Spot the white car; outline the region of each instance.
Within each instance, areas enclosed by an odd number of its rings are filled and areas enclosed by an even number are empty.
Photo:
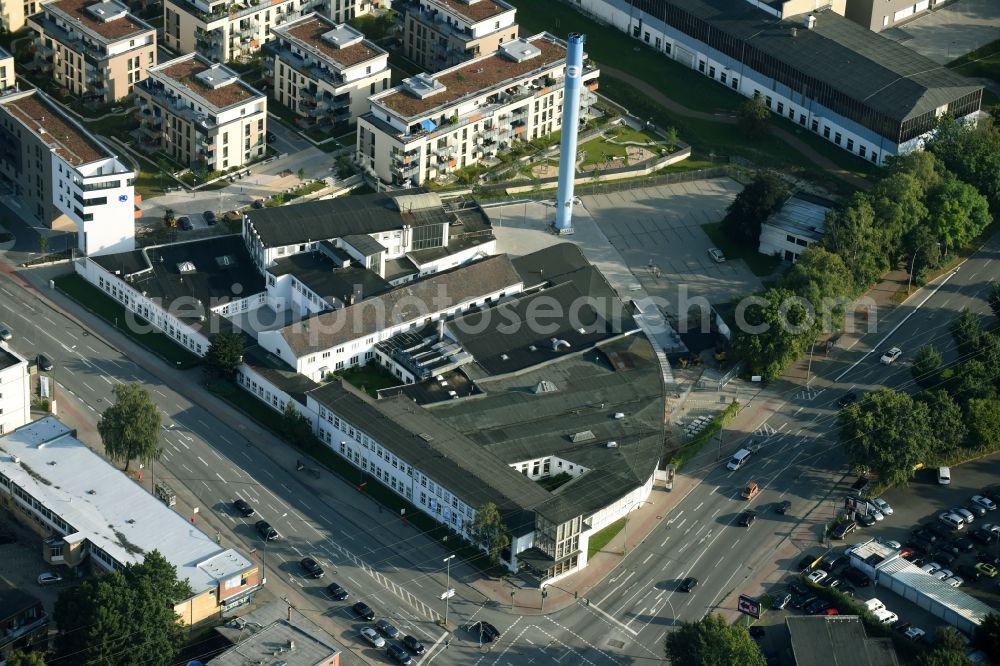
[[[984,530],[997,534],[1000,534],[1000,525],[992,524],[984,524],[983,527]]]
[[[727,260],[722,251],[717,248],[713,247],[708,249],[708,253],[712,260],[718,263],[723,263]]]
[[[37,577],[37,584],[42,585],[49,585],[58,583],[63,580],[62,576],[53,572],[44,572]]]
[[[885,517],[881,511],[876,508],[873,504],[869,504],[869,514],[874,520],[878,522],[882,521]]]
[[[385,639],[373,628],[371,626],[362,628],[361,633],[362,637],[373,646],[377,648],[383,648],[385,645]]]
[[[964,579],[956,575],[953,575],[943,581],[949,585],[954,588],[958,588],[964,583]]]
[[[905,632],[904,636],[910,640],[916,641],[925,635],[925,631],[918,627],[911,627]]]
[[[902,353],[901,349],[897,347],[893,347],[885,352],[880,359],[882,364],[889,365],[896,361]]]
[[[869,501],[873,504],[886,516],[890,516],[893,515],[893,510],[887,501],[881,498],[875,498]]]
[[[887,546],[894,549],[899,550],[903,547],[898,541],[890,540],[884,540],[882,543]]]
[[[973,503],[984,508],[989,511],[996,510],[997,506],[990,498],[983,496],[979,495],[975,495],[970,499]]]
[[[8,329],[4,328],[0,328],[0,341],[7,342],[12,339],[12,334]]]
[[[822,582],[828,576],[827,572],[820,569],[818,569],[809,574],[808,579],[812,582],[818,584]]]
[[[935,562],[930,562],[921,566],[920,568],[927,573],[931,574],[942,569],[942,565]]]
[[[951,570],[947,569],[940,569],[932,574],[932,576],[942,581],[955,575]]]

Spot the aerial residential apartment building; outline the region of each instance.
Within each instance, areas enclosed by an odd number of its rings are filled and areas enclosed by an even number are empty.
[[[88,566],[95,571],[112,572],[143,561],[154,549],[176,568],[178,580],[187,580],[193,595],[173,606],[182,623],[192,625],[207,619],[217,619],[249,604],[263,584],[260,567],[238,551],[220,545],[215,538],[197,529],[187,517],[170,508],[77,439],[74,431],[50,415],[0,437],[0,509],[41,535],[41,554],[45,563],[64,574]]]
[[[5,94],[16,89],[17,85],[16,81],[14,60],[13,56],[3,49],[0,49],[0,94]]]
[[[113,103],[131,94],[135,84],[145,78],[147,68],[156,64],[156,29],[130,14],[126,5],[116,0],[56,0],[41,5],[39,13],[30,17],[27,22],[35,34],[35,58],[41,62],[43,71],[49,71],[54,81],[78,96],[94,98],[105,104]]]
[[[21,29],[26,23],[27,17],[37,13],[39,9],[40,3],[36,0],[0,0],[0,29],[4,32],[15,32]]]
[[[0,181],[5,181],[20,204],[21,214],[42,226],[57,229],[75,229],[77,233],[77,250],[90,255],[134,249],[135,224],[134,172],[103,144],[39,90],[31,90],[0,97]]]
[[[356,118],[368,110],[368,96],[389,88],[390,74],[387,53],[364,37],[362,33],[345,24],[338,24],[318,14],[313,14],[284,23],[272,29],[273,39],[264,46],[266,76],[271,83],[273,100],[292,110],[310,126],[334,128],[356,122]]]
[[[0,435],[10,432],[27,423],[31,420],[30,410],[31,388],[27,360],[14,353],[10,348],[0,345]]]
[[[502,0],[407,0],[401,3],[394,3],[394,8],[404,14],[403,54],[427,71],[439,71],[468,60],[495,52],[502,44],[517,39],[519,29],[515,18],[516,8]]]
[[[370,111],[358,120],[357,163],[386,183],[417,185],[495,156],[519,141],[526,141],[560,130],[562,122],[566,43],[546,32],[530,37],[507,42],[491,55],[464,63],[433,75],[419,74],[404,80],[402,84],[370,98]],[[596,89],[599,71],[588,64],[581,75],[586,89],[581,97],[581,118],[587,118],[589,105],[597,99],[590,91]]]
[[[816,8],[813,1],[715,0],[580,0],[579,7],[602,22],[611,24],[673,60],[746,97],[761,96],[773,114],[781,116],[862,159],[884,166],[886,158],[921,149],[944,113],[969,121],[978,119],[984,87],[897,43],[874,33],[837,13],[838,6]]]
[[[191,53],[150,69],[148,79],[136,87],[140,124],[139,131],[145,147],[163,151],[179,162],[210,171],[219,171],[243,166],[264,156],[266,146],[267,102],[265,95],[241,81],[234,71],[223,65],[211,62],[199,54]]]

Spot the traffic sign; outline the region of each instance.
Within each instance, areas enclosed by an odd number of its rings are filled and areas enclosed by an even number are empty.
[[[756,619],[759,619],[761,614],[761,606],[759,601],[751,597],[740,594],[737,608],[743,615],[748,615]]]

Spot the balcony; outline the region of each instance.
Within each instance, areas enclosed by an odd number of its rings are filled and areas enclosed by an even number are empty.
[[[402,178],[406,178],[416,173],[419,168],[419,161],[414,161],[409,164],[401,164],[393,163],[390,167],[390,172],[393,174]]]

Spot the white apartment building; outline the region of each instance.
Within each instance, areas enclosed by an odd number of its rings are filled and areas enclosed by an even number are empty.
[[[505,43],[493,54],[461,64],[433,75],[420,74],[407,79],[400,85],[370,98],[370,112],[359,118],[356,160],[365,169],[387,183],[417,185],[497,155],[517,142],[530,140],[561,129],[566,43],[546,32],[531,37]],[[591,91],[597,88],[598,70],[586,65],[582,76],[584,85]],[[581,99],[581,118],[587,118],[587,108],[597,98],[585,89]]]
[[[135,215],[133,187],[134,173],[103,144],[38,89],[0,97],[0,180],[5,180],[22,205],[22,214],[42,225],[58,229],[77,229],[77,250],[89,255],[126,251],[134,249]]]
[[[339,24],[318,14],[312,14],[272,28],[273,39],[265,45],[265,76],[270,81],[273,100],[291,109],[311,127],[343,128],[356,122],[357,117],[368,111],[368,96],[388,89],[390,78],[387,53],[365,37],[362,33],[345,24]]]
[[[192,53],[150,69],[147,79],[136,87],[142,142],[147,148],[162,150],[179,162],[210,171],[220,171],[243,166],[264,156],[266,145],[267,117],[267,100],[265,95],[241,81],[234,71],[223,65],[211,62],[199,54]]]
[[[5,32],[13,33],[25,26],[28,17],[37,13],[39,8],[40,3],[36,0],[0,0],[0,28]]]
[[[235,60],[245,60],[256,54],[264,44],[272,38],[272,28],[315,11],[322,12],[338,23],[369,13],[373,8],[382,4],[379,0],[275,0],[271,1],[251,0],[164,0],[164,44],[181,53],[197,52],[212,61],[223,63]]]
[[[516,9],[504,0],[407,0],[394,3],[394,8],[404,14],[403,54],[426,71],[438,71],[495,51],[502,44],[517,39],[519,30],[515,17]]]
[[[14,59],[12,55],[3,49],[0,49],[0,94],[4,94],[16,90],[17,85],[16,80]]]
[[[0,436],[12,431],[31,421],[30,406],[31,392],[28,365],[27,361],[8,347],[0,345]]]
[[[507,295],[518,293],[523,289],[523,282],[506,255],[498,255],[470,263],[405,284],[381,295],[331,311],[326,311],[276,330],[262,331],[258,334],[258,342],[262,348],[274,354],[297,372],[315,381],[320,381],[328,374],[347,368],[364,365],[375,357],[374,345],[400,332],[420,327],[448,316],[496,301]]]

